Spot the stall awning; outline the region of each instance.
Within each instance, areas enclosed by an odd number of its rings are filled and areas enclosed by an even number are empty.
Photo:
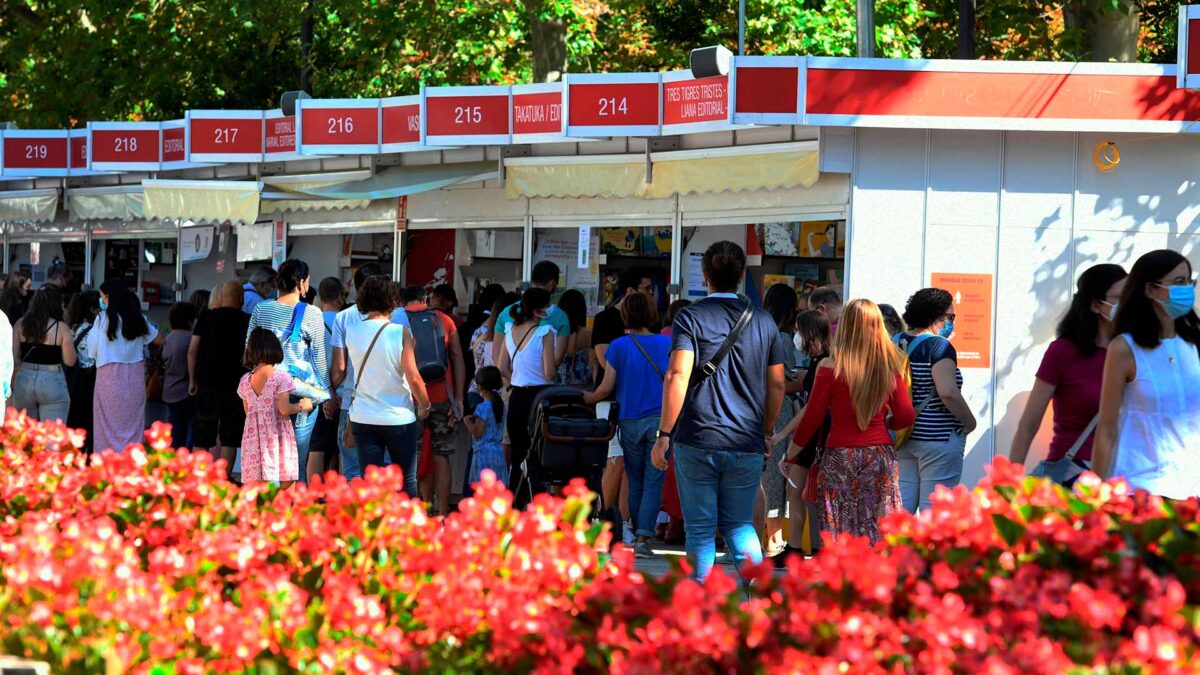
[[[58,203],[58,190],[54,188],[4,192],[0,193],[0,222],[10,222],[14,223],[29,222],[50,222],[55,220]]]
[[[134,220],[143,218],[143,189],[141,185],[128,185],[91,188],[77,188],[68,190],[68,209],[71,222],[102,220]]]
[[[346,199],[325,199],[307,194],[302,191],[362,181],[370,178],[372,174],[370,170],[353,170],[347,171],[283,175],[263,177],[262,182],[271,189],[263,190],[262,197],[261,214],[268,215],[322,211],[333,211],[368,207],[371,201],[367,199],[356,200]]]
[[[321,187],[288,187],[292,191],[333,200],[375,200],[400,197],[442,188],[461,183],[469,183],[495,179],[498,175],[498,165],[494,162],[482,161],[460,163],[402,166],[392,167],[364,180]]]
[[[506,161],[506,190],[509,197],[620,197],[665,198],[676,194],[738,192],[814,185],[819,176],[817,144],[813,142],[792,143],[656,153],[651,154],[652,182],[647,183],[645,156],[628,155],[515,158]]]
[[[251,181],[145,180],[143,184],[145,196],[143,209],[145,219],[178,220],[189,220],[199,224],[206,223],[219,224],[228,221],[234,223],[253,223],[258,218],[260,202],[261,183]]]

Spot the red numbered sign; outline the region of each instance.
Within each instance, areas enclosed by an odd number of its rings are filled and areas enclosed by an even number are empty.
[[[806,61],[804,57],[769,57],[759,56],[745,57],[739,56],[734,59],[733,87],[735,91],[733,121],[738,124],[802,124],[805,111],[804,99],[805,91]]]
[[[421,97],[417,95],[381,99],[382,137],[382,152],[390,153],[421,148]]]
[[[298,131],[298,151],[302,154],[376,154],[380,152],[380,103],[378,99],[300,99],[297,103]]]
[[[195,162],[261,162],[264,154],[264,117],[261,111],[204,110],[188,112],[188,160]]]
[[[727,129],[731,127],[732,117],[730,102],[729,78],[724,76],[694,79],[689,71],[663,73],[663,133],[697,133]]]
[[[90,135],[88,140],[89,160],[89,168],[93,170],[130,171],[156,171],[160,169],[161,139],[160,141],[161,124],[154,122],[90,122],[88,126]]]
[[[568,113],[567,136],[573,136],[657,136],[660,132],[661,117],[660,100],[660,75],[656,73],[602,74],[568,75],[566,81]]]
[[[510,111],[510,88],[506,86],[474,86],[470,87],[442,87],[421,89],[425,105],[424,134],[424,144],[431,145],[505,145],[511,142]]]
[[[512,103],[513,143],[550,142],[561,141],[564,137],[563,100],[562,83],[549,83],[547,84],[519,85],[512,87]]]
[[[12,130],[4,132],[3,143],[3,173],[7,176],[66,176],[69,172],[69,140],[67,131]]]

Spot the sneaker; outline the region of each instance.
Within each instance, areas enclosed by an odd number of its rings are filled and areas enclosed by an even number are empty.
[[[625,545],[629,547],[633,547],[636,541],[636,537],[633,526],[629,521],[625,521],[622,526],[622,540]]]
[[[655,555],[648,541],[640,541],[634,546],[635,556],[637,558],[646,559],[653,558]]]

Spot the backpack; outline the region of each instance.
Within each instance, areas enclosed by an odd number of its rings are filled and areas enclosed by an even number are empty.
[[[426,383],[437,382],[445,379],[448,371],[448,354],[443,324],[436,310],[426,309],[406,312],[410,323],[410,330],[414,339],[414,354],[417,366],[422,378]]]
[[[926,333],[912,338],[904,333],[899,333],[893,337],[893,341],[902,352],[901,372],[911,401],[913,382],[911,363],[911,357],[917,346],[934,335]],[[899,450],[912,435],[915,423],[909,427],[895,431],[894,447]],[[936,387],[933,387],[923,400],[915,409],[915,418],[919,418],[920,414],[931,401],[936,392]]]

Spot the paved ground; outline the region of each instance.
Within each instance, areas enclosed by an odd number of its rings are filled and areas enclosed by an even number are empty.
[[[671,546],[656,542],[652,547],[656,555],[651,559],[636,559],[636,568],[644,574],[653,575],[659,575],[665,573],[669,570],[670,561],[683,558],[686,554],[681,546]],[[728,573],[735,574],[731,560],[727,552],[718,549],[716,556],[717,564],[723,566]]]

